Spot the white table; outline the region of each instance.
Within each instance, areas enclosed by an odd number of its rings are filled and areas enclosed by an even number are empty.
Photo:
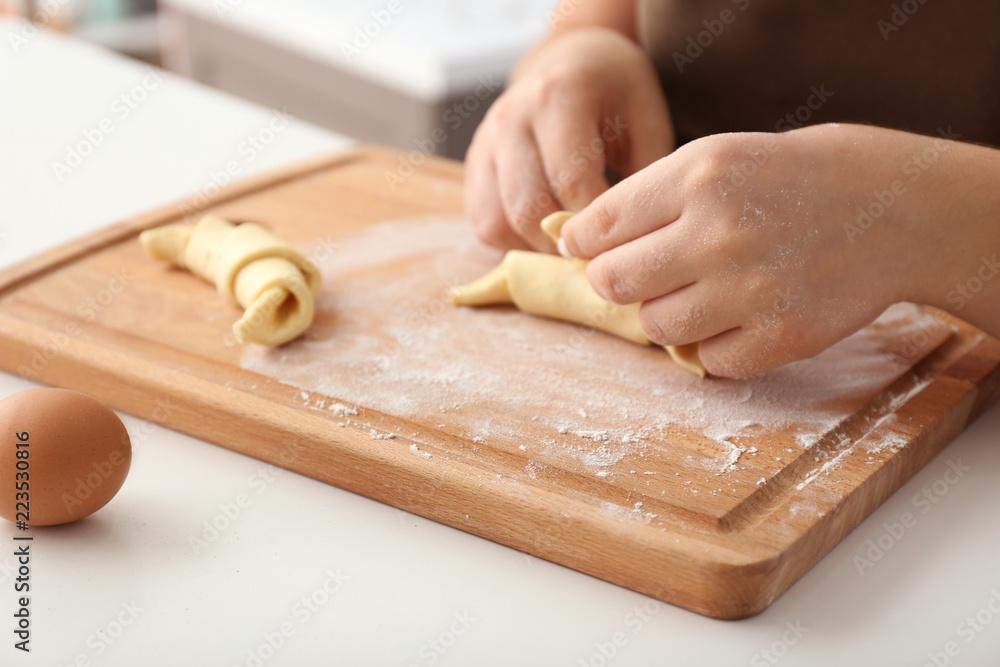
[[[939,664],[980,667],[999,663],[1000,612],[1000,534],[996,509],[1000,504],[1000,411],[994,407],[764,613],[740,622],[714,621],[306,478],[124,415],[134,443],[133,469],[120,494],[97,515],[76,524],[32,531],[32,653],[13,650],[13,526],[0,521],[0,664],[5,665],[282,665],[732,665],[885,666]],[[150,76],[147,69],[75,41],[42,33],[14,52],[7,37],[22,24],[0,21],[0,266],[10,264],[51,245],[199,190],[245,139],[266,125],[273,113],[167,75],[61,183],[51,165],[111,111],[113,102]],[[343,146],[347,140],[294,121],[241,169],[251,174]],[[24,380],[0,373],[0,397],[33,386]],[[909,511],[916,519],[898,538],[887,528]],[[214,520],[222,529],[203,545],[191,543]],[[951,462],[970,468],[949,486]],[[977,632],[962,619],[978,614],[987,623]],[[238,499],[249,500],[233,520],[224,519]],[[861,576],[857,558],[874,559]]]

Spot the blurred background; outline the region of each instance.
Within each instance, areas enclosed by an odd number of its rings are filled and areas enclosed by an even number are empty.
[[[155,64],[208,85],[361,140],[462,159],[478,120],[499,92],[520,55],[546,31],[556,0],[0,0],[0,13],[16,14],[51,29],[67,32],[127,56]]]

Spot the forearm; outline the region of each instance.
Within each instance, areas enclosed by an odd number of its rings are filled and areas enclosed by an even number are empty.
[[[561,0],[552,12],[549,33],[523,57],[512,74],[512,81],[531,62],[535,54],[551,41],[571,30],[588,27],[602,27],[618,32],[633,41],[637,40],[637,0]]]
[[[935,183],[932,191],[942,198],[926,207],[930,215],[939,215],[940,245],[928,249],[929,261],[940,264],[940,281],[928,294],[927,302],[943,309],[996,337],[1000,337],[1000,150],[966,143],[950,142],[951,149],[945,159],[947,169]]]

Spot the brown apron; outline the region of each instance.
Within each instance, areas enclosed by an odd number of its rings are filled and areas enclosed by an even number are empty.
[[[658,68],[680,143],[709,134],[732,131],[779,131],[821,122],[858,122],[934,135],[948,131],[962,140],[1000,146],[1000,0],[658,0],[640,0],[639,27],[641,41]]]

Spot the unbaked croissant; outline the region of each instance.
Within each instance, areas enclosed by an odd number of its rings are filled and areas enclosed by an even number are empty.
[[[652,344],[639,324],[640,303],[620,305],[606,301],[594,291],[586,275],[587,261],[528,251],[512,250],[507,252],[500,265],[472,284],[451,289],[447,297],[457,305],[479,306],[498,304],[512,304],[525,313],[577,323],[607,332],[641,345]],[[680,346],[666,346],[666,350],[679,366],[701,377],[707,373],[698,356],[698,343]],[[561,227],[573,214],[568,212],[559,212],[546,217],[540,225],[554,242],[559,240]]]
[[[233,333],[241,343],[251,342],[267,345],[279,345],[294,339],[303,333],[313,321],[316,297],[320,290],[322,279],[318,266],[258,223],[247,222],[236,225],[216,216],[206,215],[196,225],[182,224],[168,225],[143,232],[139,239],[149,256],[187,269],[215,285],[220,294],[237,302],[246,309],[244,316],[233,325]]]

